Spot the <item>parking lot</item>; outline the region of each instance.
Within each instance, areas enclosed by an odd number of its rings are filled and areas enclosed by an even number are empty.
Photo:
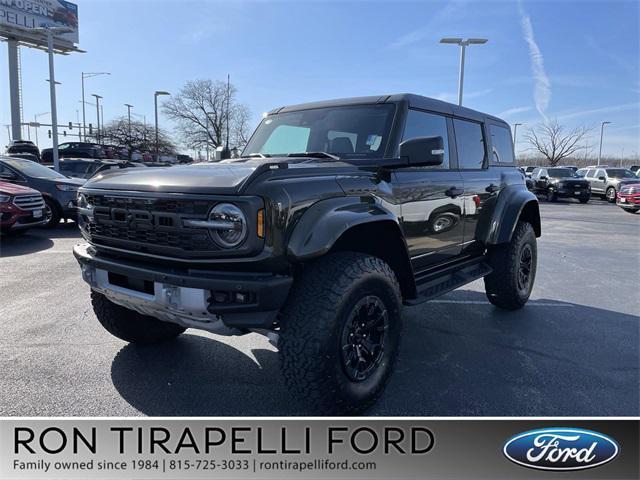
[[[638,246],[640,215],[632,215],[596,199],[585,206],[573,202],[542,203],[543,236],[539,241],[538,275],[531,302],[519,312],[498,311],[486,301],[481,280],[419,307],[405,308],[404,336],[397,368],[382,398],[369,413],[375,415],[405,415],[640,416],[639,379],[639,337],[640,283]],[[0,415],[30,416],[241,415],[284,415],[308,413],[291,399],[280,376],[276,349],[262,336],[225,337],[189,330],[173,343],[140,347],[125,344],[102,330],[91,309],[88,286],[83,282],[70,248],[81,239],[74,222],[49,231],[36,229],[21,237],[3,238],[0,253],[0,324]]]

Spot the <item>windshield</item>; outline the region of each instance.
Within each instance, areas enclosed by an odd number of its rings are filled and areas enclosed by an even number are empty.
[[[73,163],[63,162],[60,167],[60,172],[67,176],[76,177],[88,178],[93,175],[100,166],[101,165],[97,163],[85,162],[71,162]]]
[[[637,178],[635,174],[629,170],[625,169],[606,169],[607,174],[609,177],[618,178]]]
[[[60,179],[66,178],[65,176],[47,167],[32,161],[16,158],[4,158],[3,161],[10,166],[16,169],[21,173],[28,177],[37,178]]]
[[[383,157],[391,126],[395,107],[390,104],[335,107],[320,108],[277,114],[267,116],[261,123],[245,148],[242,155],[285,156],[291,154],[309,152],[322,152],[334,155],[344,159],[366,159]]]
[[[549,168],[548,171],[549,177],[554,178],[575,177],[577,176],[574,172],[573,170],[566,168]]]

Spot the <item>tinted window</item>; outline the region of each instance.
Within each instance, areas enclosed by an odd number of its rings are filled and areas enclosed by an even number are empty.
[[[459,166],[463,169],[479,169],[483,167],[485,155],[484,139],[481,125],[478,123],[454,119],[454,125]]]
[[[635,176],[632,171],[625,169],[619,168],[617,169],[607,169],[606,171],[609,177],[618,178],[635,178]]]
[[[435,137],[439,136],[443,138],[444,148],[444,157],[443,164],[434,168],[441,168],[448,169],[450,164],[449,161],[449,150],[446,118],[439,115],[422,112],[414,110],[409,110],[403,136],[403,141],[409,139],[419,137]]]
[[[573,171],[567,168],[551,168],[547,171],[549,172],[549,177],[555,178],[574,177],[575,175]]]
[[[492,154],[492,161],[500,163],[514,163],[512,139],[510,130],[504,127],[493,125],[489,126],[492,139],[492,145],[493,149]]]
[[[9,165],[28,177],[39,178],[46,178],[51,179],[66,178],[65,176],[55,171],[35,162],[16,158],[9,159],[5,157],[4,161]]]
[[[273,131],[262,147],[261,153],[266,154],[275,154],[289,150],[293,152],[306,152],[310,133],[310,129],[305,127],[286,125],[278,125]]]

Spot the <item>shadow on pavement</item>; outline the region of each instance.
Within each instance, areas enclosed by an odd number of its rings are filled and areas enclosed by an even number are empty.
[[[404,310],[404,333],[396,370],[384,394],[367,415],[484,416],[606,416],[615,415],[636,416],[640,414],[638,387],[639,342],[638,317],[606,310],[550,300],[531,301],[523,310],[512,312],[501,311],[491,306],[481,292],[462,290],[453,292],[440,300]],[[124,346],[114,358],[111,371],[113,384],[127,402],[147,415],[285,415],[310,414],[292,400],[282,381],[276,352],[265,349],[251,351],[256,360],[234,347],[210,338],[187,334],[170,343],[146,347]]]
[[[0,257],[10,257],[35,253],[50,249],[55,246],[52,239],[81,238],[81,235],[75,222],[68,222],[60,225],[52,229],[36,228],[31,229],[19,235],[0,236]]]

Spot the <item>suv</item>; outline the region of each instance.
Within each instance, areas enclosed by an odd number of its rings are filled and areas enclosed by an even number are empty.
[[[101,159],[106,158],[106,153],[102,145],[85,142],[69,142],[67,143],[63,143],[58,146],[59,158],[68,158],[72,157],[79,158]],[[42,163],[48,164],[53,163],[52,148],[42,149]]]
[[[531,178],[534,184],[533,189],[534,193],[545,195],[547,200],[553,202],[560,198],[576,198],[582,203],[586,203],[590,200],[591,192],[590,183],[586,180],[580,177],[569,167],[537,167],[533,172]]]
[[[637,177],[630,170],[623,168],[609,168],[599,167],[589,167],[584,175],[585,180],[590,181],[592,193],[606,199],[610,203],[615,202],[617,193],[622,185],[633,183],[637,183]]]
[[[40,159],[40,153],[39,149],[32,141],[28,140],[12,140],[6,150],[6,154],[31,154],[35,156],[39,162]]]
[[[525,306],[535,281],[537,253],[536,239],[541,233],[538,201],[515,166],[510,126],[496,117],[409,93],[337,100],[277,108],[266,115],[250,139],[241,158],[223,163],[205,163],[144,171],[131,169],[90,180],[78,191],[79,225],[86,242],[73,248],[85,281],[90,284],[93,308],[99,322],[114,336],[134,344],[169,340],[191,327],[221,334],[260,332],[279,344],[283,374],[288,387],[320,413],[353,413],[367,408],[381,394],[393,368],[401,335],[402,305],[417,305],[482,277],[490,303],[511,310]]]

